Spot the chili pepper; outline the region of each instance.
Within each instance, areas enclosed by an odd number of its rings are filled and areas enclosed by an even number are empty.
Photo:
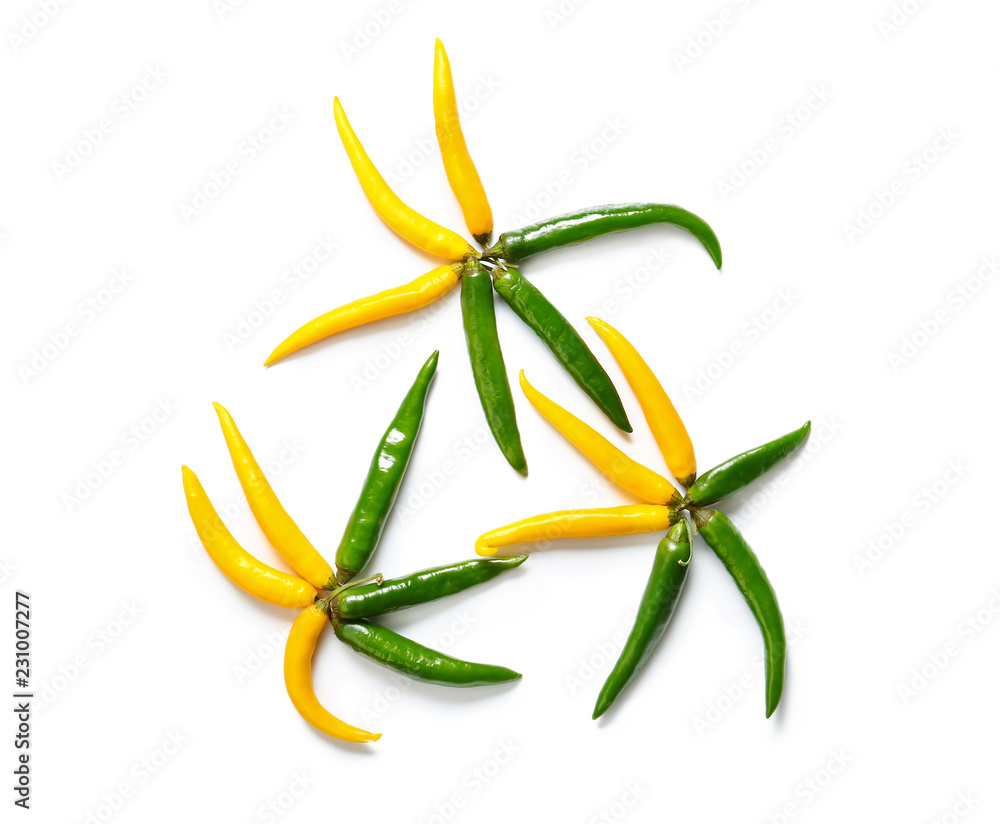
[[[437,137],[449,183],[462,209],[469,232],[480,244],[487,245],[493,228],[493,216],[481,179],[469,153],[461,127],[450,65],[446,51],[440,39],[436,39],[435,46],[433,102]]]
[[[476,255],[475,251],[463,237],[421,215],[401,201],[388,185],[368,156],[352,128],[339,101],[336,97],[334,103],[334,113],[338,131],[355,173],[367,197],[376,211],[388,226],[409,242],[429,253],[452,260],[460,260],[469,254]]]
[[[576,331],[563,315],[542,295],[540,291],[515,269],[499,267],[493,270],[493,284],[496,291],[526,325],[542,339],[565,369],[615,425],[626,432],[632,432],[631,427],[617,391],[604,369]]]
[[[508,463],[523,476],[527,475],[527,466],[517,425],[515,409],[497,332],[493,294],[490,275],[477,260],[469,260],[462,275],[461,306],[468,351],[475,384],[486,418],[494,439]]]
[[[601,236],[654,224],[667,223],[686,230],[696,237],[709,253],[718,269],[722,264],[722,255],[718,239],[709,225],[699,217],[677,206],[649,203],[627,203],[583,209],[530,225],[519,230],[502,233],[496,244],[486,250],[486,255],[515,263],[552,249],[580,243]]]
[[[694,507],[707,506],[732,495],[760,477],[788,456],[804,442],[811,428],[811,422],[807,421],[802,427],[775,440],[737,455],[701,475],[690,488],[685,498],[685,504]]]
[[[664,477],[633,460],[596,431],[535,389],[527,380],[522,369],[520,376],[520,385],[525,395],[535,408],[561,433],[602,471],[613,482],[642,499],[653,504],[665,504],[669,502],[676,506],[680,505],[681,499],[672,484]]]
[[[318,589],[330,589],[337,585],[332,568],[313,546],[288,514],[277,497],[230,414],[221,404],[213,403],[219,418],[220,423],[235,470],[255,519],[270,543],[282,556],[296,572]]]
[[[224,574],[241,589],[260,599],[279,606],[290,607],[302,607],[313,603],[318,594],[316,589],[307,581],[268,566],[246,551],[234,538],[217,513],[195,473],[186,466],[182,466],[183,482],[189,513],[198,534],[208,554]]]
[[[594,317],[587,317],[588,321],[605,343],[618,363],[638,400],[648,424],[672,474],[685,487],[689,487],[696,477],[696,462],[693,446],[684,424],[658,379],[630,342],[619,332],[604,321]]]
[[[374,553],[395,500],[419,431],[428,389],[437,367],[438,355],[436,350],[421,368],[414,382],[385,433],[373,458],[357,504],[351,516],[336,555],[336,581],[343,584],[362,571]]]
[[[378,741],[382,734],[369,732],[346,723],[329,713],[318,701],[312,684],[311,665],[318,636],[327,623],[328,617],[321,609],[314,605],[304,609],[293,624],[286,643],[284,658],[284,675],[287,692],[295,707],[305,720],[320,731],[339,739],[352,742]]]
[[[455,594],[473,586],[486,582],[506,571],[521,565],[529,556],[521,556],[473,560],[426,569],[400,578],[386,579],[381,583],[350,587],[332,599],[330,606],[331,615],[338,618],[349,619],[365,618],[384,614],[426,603]]]
[[[420,644],[380,625],[363,619],[358,621],[341,621],[331,618],[338,638],[358,652],[417,681],[444,686],[467,687],[501,684],[520,679],[520,674],[505,667],[470,662],[450,657]]]
[[[698,509],[694,514],[698,532],[721,560],[735,581],[756,619],[762,632],[765,646],[766,717],[770,717],[779,703],[783,687],[786,643],[782,618],[774,592],[754,552],[731,520],[720,511]]]
[[[679,516],[679,511],[672,507],[656,505],[631,505],[614,507],[557,511],[535,516],[494,529],[481,535],[476,541],[476,553],[482,556],[493,556],[501,546],[561,538],[614,536],[659,531],[667,529],[675,523]]]
[[[455,263],[440,266],[406,284],[356,300],[317,317],[295,331],[277,346],[264,363],[268,366],[309,345],[332,335],[361,325],[421,308],[443,296],[457,284],[463,264]]]
[[[605,713],[621,693],[640,672],[663,635],[674,612],[685,583],[692,554],[691,536],[687,521],[683,518],[671,528],[656,549],[651,572],[641,599],[633,627],[617,661],[601,690],[592,717],[596,719]]]

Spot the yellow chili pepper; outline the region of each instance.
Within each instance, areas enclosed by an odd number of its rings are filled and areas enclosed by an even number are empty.
[[[242,589],[260,599],[279,606],[300,608],[312,604],[318,594],[316,589],[307,581],[268,566],[244,550],[231,534],[217,513],[195,473],[187,467],[182,466],[183,480],[189,513],[200,538],[211,558],[229,579]]]
[[[678,519],[678,510],[672,507],[656,505],[632,505],[615,507],[558,511],[535,516],[500,527],[485,533],[476,540],[476,552],[482,556],[493,556],[501,546],[559,538],[610,536],[643,533],[666,530]]]
[[[331,566],[319,553],[288,514],[277,497],[230,414],[222,405],[213,401],[234,467],[253,515],[270,543],[297,573],[318,589],[331,589],[337,586],[335,575]]]
[[[338,739],[353,742],[364,742],[377,740],[381,737],[381,733],[372,733],[353,726],[335,717],[320,704],[313,689],[311,667],[315,647],[320,633],[329,621],[328,616],[316,606],[309,606],[299,615],[291,628],[286,644],[284,659],[284,675],[287,692],[295,707],[305,720],[317,729]]]
[[[422,308],[450,291],[458,282],[462,264],[456,263],[443,265],[401,286],[386,290],[357,300],[323,314],[301,327],[286,338],[268,357],[263,365],[268,366],[309,345],[334,334],[374,321]]]
[[[665,504],[669,502],[679,505],[681,500],[675,488],[667,479],[635,461],[592,428],[531,386],[522,370],[520,374],[520,385],[525,395],[535,408],[561,433],[589,459],[612,481],[627,491],[652,504]]]
[[[696,462],[693,445],[683,422],[665,391],[653,372],[629,341],[622,334],[605,322],[595,317],[587,317],[588,321],[605,343],[620,366],[638,400],[660,450],[671,472],[684,487],[689,487],[696,477]]]
[[[384,180],[368,156],[353,130],[339,101],[335,98],[334,111],[337,128],[356,175],[367,197],[381,218],[398,234],[416,246],[432,254],[453,260],[462,260],[464,255],[476,253],[466,240],[456,233],[443,227],[418,213],[401,201]]]
[[[449,59],[440,38],[435,40],[433,100],[437,138],[449,183],[462,209],[467,227],[475,239],[485,246],[488,242],[493,229],[493,214],[478,172],[468,150],[461,126]]]

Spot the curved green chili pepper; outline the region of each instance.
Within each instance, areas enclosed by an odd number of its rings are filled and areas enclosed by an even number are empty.
[[[732,495],[763,475],[799,447],[809,434],[811,422],[807,421],[802,427],[768,443],[739,454],[702,474],[689,489],[684,500],[686,504],[697,507],[710,505]]]
[[[371,584],[351,587],[338,594],[330,605],[332,614],[343,619],[355,619],[385,614],[449,596],[490,580],[504,572],[520,565],[527,559],[527,555],[509,557],[481,558],[454,564],[426,569],[403,577],[385,580],[380,584]]]
[[[493,285],[498,294],[513,310],[545,343],[574,380],[594,401],[613,423],[625,432],[633,432],[617,391],[610,378],[586,344],[569,322],[544,296],[536,287],[514,269],[500,267],[493,270]]]
[[[494,439],[508,463],[523,476],[527,476],[527,467],[516,419],[514,404],[497,332],[491,277],[478,260],[471,259],[466,265],[461,279],[461,307],[468,350],[475,384],[486,418]]]
[[[770,717],[779,703],[783,687],[786,643],[782,618],[774,592],[753,550],[729,518],[721,511],[697,510],[694,515],[699,533],[722,561],[737,584],[755,617],[762,632],[765,646],[766,716]]]
[[[711,227],[699,217],[677,206],[648,203],[627,203],[583,209],[530,225],[519,230],[502,233],[496,244],[488,249],[485,254],[516,263],[534,255],[556,248],[575,244],[608,234],[660,223],[675,225],[688,231],[698,239],[711,256],[718,269],[722,266],[722,254],[718,239]]]
[[[692,554],[690,529],[686,520],[681,520],[671,528],[657,547],[651,572],[641,599],[634,625],[617,661],[600,692],[592,717],[597,720],[606,711],[644,666],[663,634],[674,612],[685,583]]]
[[[468,687],[499,684],[521,679],[521,674],[504,667],[475,663],[456,659],[433,650],[396,633],[383,626],[365,620],[340,623],[331,617],[338,638],[360,653],[415,680],[445,686]]]
[[[419,431],[428,389],[437,367],[438,355],[436,350],[424,364],[385,433],[373,458],[359,498],[336,553],[337,581],[343,584],[362,571],[374,553],[395,500]]]

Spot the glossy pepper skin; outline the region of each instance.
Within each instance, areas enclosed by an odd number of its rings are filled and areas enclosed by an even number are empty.
[[[426,569],[400,578],[386,579],[380,584],[357,585],[346,589],[334,598],[330,605],[331,615],[348,620],[377,616],[437,600],[491,580],[504,572],[520,566],[529,556],[520,556],[474,560]]]
[[[437,367],[438,355],[436,350],[421,368],[414,382],[385,433],[373,458],[358,501],[336,553],[337,581],[343,584],[362,571],[374,553],[395,500],[416,440],[422,420],[427,393]]]
[[[517,423],[513,399],[498,336],[491,276],[478,260],[469,260],[462,275],[461,300],[463,323],[474,381],[489,428],[505,459],[522,476],[527,476],[527,467]]]
[[[605,235],[655,224],[666,223],[685,229],[697,238],[708,252],[719,269],[722,264],[722,254],[718,239],[709,225],[698,216],[677,206],[649,203],[627,203],[588,208],[566,214],[516,230],[502,233],[496,244],[485,253],[513,263],[517,263],[535,255],[557,248],[577,244]]]
[[[734,494],[764,474],[795,451],[805,440],[811,428],[811,422],[807,421],[802,427],[775,440],[737,455],[701,475],[689,489],[684,501],[690,506],[699,507],[710,505]]]
[[[382,626],[365,620],[347,622],[333,619],[337,637],[358,652],[417,681],[444,686],[461,687],[470,687],[501,684],[520,679],[520,674],[505,667],[469,662],[454,658],[433,650]]]
[[[695,520],[699,533],[723,563],[738,586],[760,627],[765,646],[766,716],[770,717],[779,703],[783,688],[786,642],[782,617],[775,594],[755,554],[743,536],[728,517],[720,511],[698,510],[695,514]]]
[[[692,554],[692,547],[690,529],[686,520],[681,520],[671,528],[656,548],[652,568],[637,613],[633,627],[617,661],[601,690],[592,717],[596,719],[605,713],[621,693],[640,672],[663,635],[674,612],[685,583]]]
[[[515,269],[499,267],[492,272],[494,289],[526,325],[540,337],[575,381],[617,427],[626,432],[633,431],[619,396],[610,378],[586,344],[570,323],[544,296],[541,292]]]

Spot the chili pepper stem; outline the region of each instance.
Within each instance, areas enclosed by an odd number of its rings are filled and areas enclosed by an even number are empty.
[[[333,605],[338,595],[344,591],[353,587],[374,582],[380,585],[383,583],[383,575],[380,573],[361,579],[354,579],[337,587],[328,594],[316,602],[316,606],[325,613],[332,615]]]

